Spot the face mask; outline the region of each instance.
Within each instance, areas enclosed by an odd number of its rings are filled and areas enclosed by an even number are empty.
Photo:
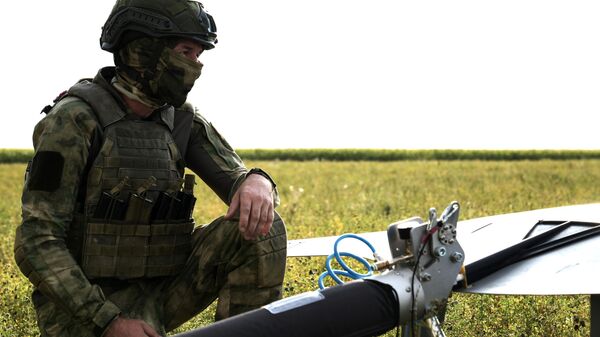
[[[116,81],[114,85],[120,92],[149,106],[156,108],[166,103],[178,107],[185,103],[187,96],[195,81],[201,75],[202,64],[189,59],[163,44],[159,39],[151,38],[142,38],[133,41],[126,45],[119,53]],[[161,54],[156,55],[157,51]]]
[[[172,48],[165,47],[159,59],[157,66],[157,71],[155,79],[149,82],[151,89],[155,96],[166,103],[178,107],[184,104],[188,94],[191,90],[195,82],[201,74],[202,64],[198,62],[189,59],[183,55],[174,51]]]

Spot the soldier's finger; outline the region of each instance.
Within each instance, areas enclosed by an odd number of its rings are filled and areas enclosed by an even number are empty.
[[[256,239],[259,233],[259,226],[261,219],[261,210],[262,208],[260,204],[254,203],[251,209],[251,211],[248,226],[248,236],[252,239]]]
[[[273,223],[274,217],[274,208],[272,204],[268,207],[266,207],[267,211],[265,213],[266,219],[262,227],[261,234],[262,235],[267,235]]]
[[[224,218],[228,220],[235,216],[235,213],[238,211],[240,202],[239,201],[239,194],[237,193],[235,193],[233,198],[232,199],[228,210],[224,217]]]
[[[269,208],[268,205],[262,205],[260,213],[259,221],[258,221],[256,233],[257,236],[262,235],[263,231],[264,231],[264,227],[266,224],[268,217],[267,213]]]
[[[268,212],[269,208],[268,205],[263,205],[261,209],[259,222],[257,226],[257,236],[263,235],[264,230],[267,225],[268,225],[267,220],[268,222]]]
[[[244,236],[247,240],[248,238],[247,236],[249,232],[248,226],[249,224],[249,219],[251,211],[251,203],[246,199],[240,199],[239,214],[240,212],[239,227],[240,231]]]

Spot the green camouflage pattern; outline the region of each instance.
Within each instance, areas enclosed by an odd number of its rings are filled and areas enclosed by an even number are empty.
[[[22,272],[32,282],[33,286],[43,292],[48,298],[76,321],[91,323],[105,324],[119,312],[118,308],[107,301],[99,287],[91,285],[75,260],[66,247],[66,242],[74,212],[78,188],[88,155],[88,150],[96,122],[88,105],[75,98],[67,97],[59,102],[50,114],[36,126],[33,137],[35,151],[50,151],[59,152],[65,160],[59,188],[53,191],[31,191],[28,187],[29,178],[26,182],[22,197],[22,223],[17,229],[15,241],[15,259]]]
[[[125,279],[173,275],[182,267],[188,256],[191,243],[191,233],[195,223],[189,218],[171,218],[159,221],[150,217],[151,209],[156,206],[160,192],[174,193],[180,189],[183,183],[181,157],[168,125],[161,120],[130,120],[125,118],[106,127],[103,132],[104,143],[96,157],[87,180],[85,208],[86,220],[72,223],[72,226],[80,226],[83,239],[81,266],[88,278],[111,277]],[[119,185],[117,194],[128,199],[128,216],[118,220],[107,214],[94,215],[102,194],[114,188]],[[114,107],[106,109],[96,106],[96,112],[100,120],[109,120],[114,112]],[[101,87],[96,85],[84,95],[79,91],[80,98],[88,99],[99,96],[98,91],[104,91]]]
[[[166,45],[167,41],[157,38],[145,37],[131,41],[118,51],[116,55],[120,66],[118,70],[114,85],[123,94],[135,100],[142,102],[151,107],[156,108],[166,103],[179,107],[184,103],[187,95],[200,75],[203,66],[201,63],[190,60],[174,51],[173,49]],[[130,69],[139,74],[143,74],[144,81],[125,70]],[[150,78],[148,74],[153,74]],[[160,53],[159,57],[155,54]]]
[[[196,229],[193,234],[194,241],[192,254],[182,272],[176,277],[142,280],[115,287],[107,286],[102,289],[110,302],[115,304],[121,309],[123,317],[144,320],[163,336],[168,332],[176,328],[196,315],[218,298],[216,318],[218,320],[255,309],[281,298],[286,256],[286,236],[284,224],[278,214],[268,235],[256,241],[245,241],[240,237],[237,222],[217,219],[210,224]],[[53,302],[48,302],[36,308],[42,336],[81,337],[93,336],[93,325],[79,322]]]
[[[159,59],[156,69],[156,77],[150,83],[152,91],[156,92],[156,96],[159,97],[169,104],[178,107],[185,103],[188,93],[191,91],[196,80],[200,77],[203,64],[196,60],[191,60],[179,53],[169,47],[165,47]]]
[[[113,295],[106,287],[91,283],[67,248],[66,244],[74,214],[78,189],[87,160],[91,139],[97,124],[89,105],[76,97],[66,97],[59,101],[45,118],[36,125],[33,137],[35,151],[58,152],[64,159],[64,168],[57,188],[51,191],[30,190],[26,179],[22,197],[22,223],[17,229],[14,248],[15,260],[23,273],[47,301],[36,306],[39,326],[43,336],[88,336],[93,329],[103,328],[120,312],[133,317],[152,316],[151,309],[138,314],[137,310],[145,305],[130,303],[124,298],[145,300],[145,296]],[[268,237],[256,243],[242,242],[237,231],[237,223],[220,220],[202,230],[193,232],[197,245],[194,256],[198,256],[197,275],[211,274],[203,267],[219,260],[217,271],[209,271],[222,278],[217,281],[212,277],[212,287],[199,281],[189,287],[188,291],[205,292],[199,297],[174,295],[173,302],[183,298],[196,303],[165,302],[164,307],[155,309],[170,313],[176,308],[194,307],[197,313],[217,297],[221,297],[218,316],[225,317],[268,302],[267,298],[273,299],[279,297],[285,262],[285,235],[283,222],[277,221]],[[248,171],[238,156],[207,121],[196,112],[186,156],[186,165],[198,175],[227,203],[245,178]],[[103,68],[94,80],[110,91],[111,78],[103,76],[115,71],[111,68]],[[167,331],[185,321],[184,314],[164,318],[162,323]],[[159,293],[166,293],[163,288],[141,281],[135,285],[149,294],[160,288]],[[225,233],[217,231],[211,234],[212,228],[230,229]],[[149,320],[150,324],[160,327],[156,319]],[[241,295],[246,293],[252,295],[246,300]],[[274,200],[279,200],[275,189]],[[227,242],[217,241],[218,236]]]

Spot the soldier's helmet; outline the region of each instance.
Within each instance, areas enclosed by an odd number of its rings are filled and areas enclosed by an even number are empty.
[[[133,36],[141,36],[146,35],[154,37],[181,37],[191,39],[199,43],[206,49],[213,49],[217,42],[216,27],[213,17],[207,13],[200,2],[185,0],[117,0],[106,22],[102,28],[100,43],[102,49],[113,53],[118,50]]]

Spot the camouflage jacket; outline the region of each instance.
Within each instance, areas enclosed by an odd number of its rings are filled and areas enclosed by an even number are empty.
[[[22,194],[22,224],[18,227],[15,240],[15,258],[20,269],[42,295],[67,311],[78,321],[84,324],[93,323],[102,330],[120,311],[118,307],[106,299],[100,287],[91,283],[67,248],[66,243],[69,225],[72,220],[78,200],[79,187],[85,173],[90,149],[98,123],[90,106],[79,98],[67,96],[59,101],[42,121],[35,126],[33,137],[35,156]],[[212,125],[195,111],[193,123],[185,155],[186,167],[193,170],[227,205],[249,172],[238,156]],[[114,73],[114,67],[102,68],[93,81],[109,91],[124,110],[130,112],[109,82]],[[278,196],[275,189],[274,200],[278,204]],[[183,107],[191,108],[187,103]]]

